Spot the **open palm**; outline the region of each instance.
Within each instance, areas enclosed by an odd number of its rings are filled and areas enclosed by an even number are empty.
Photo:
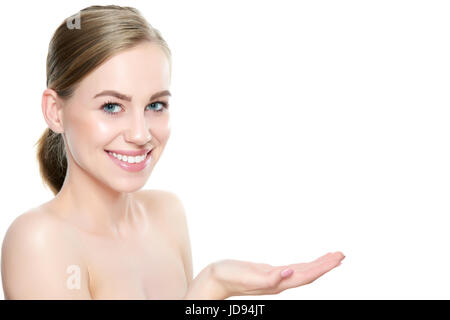
[[[256,263],[230,259],[220,260],[214,263],[214,273],[216,278],[221,284],[226,291],[228,296],[277,294],[287,289],[296,287],[311,283],[318,278],[340,264],[345,257],[340,251],[332,253],[328,253],[311,262],[292,264],[281,266],[274,266],[263,263]],[[282,271],[288,269],[293,269],[292,273],[283,276]]]

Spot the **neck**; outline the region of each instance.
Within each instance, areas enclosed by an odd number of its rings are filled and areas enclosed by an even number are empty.
[[[68,167],[65,181],[61,189],[54,199],[58,206],[58,214],[74,223],[79,227],[88,232],[113,237],[124,236],[129,232],[128,228],[132,213],[132,206],[134,202],[133,194],[129,193],[119,192],[110,188],[98,180],[76,165]]]

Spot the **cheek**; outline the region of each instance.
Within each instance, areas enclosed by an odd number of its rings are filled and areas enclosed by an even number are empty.
[[[103,137],[103,140],[107,139],[114,134],[117,130],[116,126],[112,123],[107,121],[101,120],[96,120],[93,126],[93,131],[96,131],[92,133],[94,133],[100,137]]]
[[[115,132],[114,126],[106,121],[95,118],[90,119],[82,122],[79,128],[82,136],[86,144],[90,148],[96,148],[99,146],[104,146],[112,136],[113,132]]]
[[[170,118],[166,117],[167,118],[159,119],[150,125],[152,129],[151,128],[152,133],[159,141],[163,143],[167,141],[169,139],[171,131],[171,127]]]
[[[112,132],[114,132],[114,128],[111,128],[111,124],[97,118],[89,118],[75,117],[70,120],[70,127],[66,131],[66,138],[67,138],[70,150],[75,159],[79,159],[79,154],[88,153],[94,149],[104,146],[108,143],[108,139],[111,139]]]

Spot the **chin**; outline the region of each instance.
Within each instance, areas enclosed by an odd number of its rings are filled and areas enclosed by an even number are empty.
[[[147,179],[142,179],[142,177],[134,179],[132,178],[126,179],[122,179],[118,181],[114,181],[110,183],[110,188],[118,192],[125,193],[132,193],[137,191],[141,189],[146,185]]]

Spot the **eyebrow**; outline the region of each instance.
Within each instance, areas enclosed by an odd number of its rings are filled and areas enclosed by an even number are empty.
[[[118,92],[113,90],[105,90],[92,97],[95,98],[101,96],[113,96],[119,99],[131,102],[132,98],[133,97]],[[152,95],[149,100],[150,101],[157,98],[164,96],[171,96],[171,94],[169,90],[163,90]]]

